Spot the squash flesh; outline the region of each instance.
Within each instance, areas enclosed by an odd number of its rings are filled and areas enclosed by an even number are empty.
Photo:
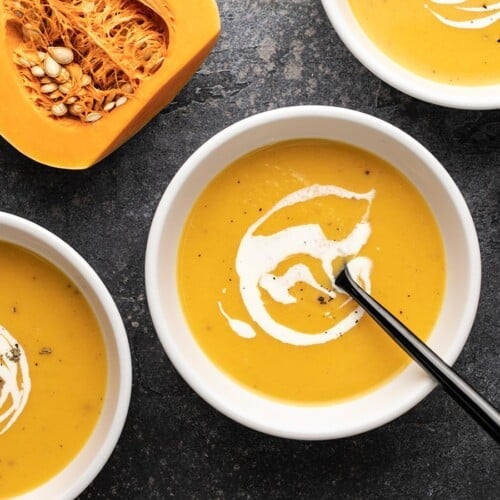
[[[36,107],[20,81],[19,70],[11,57],[19,41],[6,26],[5,10],[0,11],[0,61],[4,77],[0,80],[0,91],[9,105],[3,107],[0,117],[0,134],[15,147],[29,157],[41,163],[56,167],[72,169],[86,168],[96,163],[116,149],[140,129],[174,98],[195,72],[215,44],[220,28],[220,22],[216,3],[211,0],[172,0],[164,4],[154,0],[148,0],[145,4],[153,9],[164,21],[168,28],[169,38],[165,62],[155,74],[141,82],[133,96],[125,105],[118,108],[101,120],[91,124],[69,119],[54,119]]]

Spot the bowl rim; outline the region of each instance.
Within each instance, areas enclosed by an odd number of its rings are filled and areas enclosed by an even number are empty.
[[[387,55],[367,36],[355,17],[349,4],[348,0],[321,0],[323,7],[332,26],[344,44],[360,63],[376,76],[392,87],[410,96],[429,103],[451,108],[469,110],[481,110],[496,109],[500,107],[500,84],[476,85],[452,85],[432,80],[417,74],[400,65]]]
[[[109,459],[122,433],[127,417],[130,403],[132,386],[132,363],[129,343],[124,324],[118,309],[110,293],[97,273],[81,255],[67,243],[58,236],[36,223],[17,215],[6,212],[0,210],[0,232],[3,227],[7,227],[15,233],[22,235],[54,251],[57,258],[52,258],[0,233],[0,241],[10,243],[30,251],[48,261],[60,270],[60,262],[65,262],[73,266],[86,285],[90,287],[103,309],[110,325],[110,332],[116,344],[116,350],[119,369],[119,386],[111,421],[105,437],[92,461],[62,490],[53,498],[60,499],[71,499],[76,497],[84,491],[97,476]],[[86,445],[85,444],[77,454],[63,469],[43,483],[33,489],[19,495],[16,499],[32,499],[45,498],[44,490],[51,483],[57,480],[64,472],[79,456]],[[86,442],[90,441],[99,424],[100,416]],[[108,386],[105,399],[109,394]]]
[[[481,264],[478,239],[472,217],[461,193],[449,174],[434,156],[422,145],[400,129],[380,119],[364,113],[344,108],[318,105],[305,105],[280,108],[259,113],[232,124],[209,139],[186,160],[167,187],[159,202],[152,221],[147,243],[145,265],[146,294],[152,320],[157,334],[168,357],[176,369],[192,389],[203,399],[223,414],[247,427],[278,437],[306,440],[320,440],[347,437],[373,429],[400,416],[420,402],[437,384],[429,377],[424,377],[404,403],[395,406],[381,418],[367,422],[353,423],[346,432],[326,432],[321,429],[301,430],[286,428],[256,419],[227,403],[221,395],[214,392],[208,383],[196,374],[192,364],[183,355],[170,337],[168,325],[165,320],[159,296],[160,276],[156,269],[161,258],[160,247],[165,221],[183,185],[203,163],[204,158],[214,154],[222,145],[252,130],[280,120],[295,119],[299,117],[324,117],[349,120],[369,127],[373,127],[410,147],[413,153],[422,159],[438,178],[450,196],[450,202],[461,215],[461,220],[465,234],[471,284],[466,307],[462,312],[462,335],[453,339],[442,358],[451,365],[457,359],[470,333],[478,307],[481,279]],[[273,404],[296,408],[303,405],[274,401]],[[255,401],[268,400],[265,396],[255,395]],[[251,392],[240,385],[243,391]],[[417,367],[412,362],[409,367]],[[240,156],[246,153],[242,150]],[[189,331],[184,317],[184,323]]]

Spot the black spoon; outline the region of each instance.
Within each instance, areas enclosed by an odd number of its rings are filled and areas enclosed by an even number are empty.
[[[336,278],[335,284],[353,298],[408,354],[437,381],[441,384],[446,391],[500,444],[500,413],[487,401],[460,377],[456,372],[404,325],[356,283],[350,274],[346,265]]]

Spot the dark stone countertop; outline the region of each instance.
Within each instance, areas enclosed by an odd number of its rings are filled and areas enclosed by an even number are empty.
[[[175,172],[196,148],[218,131],[240,119],[261,111],[289,105],[318,104],[341,106],[367,112],[400,127],[426,146],[444,165],[462,191],[476,224],[482,253],[483,281],[479,310],[471,335],[455,367],[498,407],[500,400],[497,383],[500,377],[499,304],[500,239],[499,232],[500,166],[500,111],[458,111],[424,103],[397,92],[368,72],[347,50],[330,25],[319,0],[219,0],[223,32],[213,52],[173,103],[161,112],[144,129],[109,157],[87,171],[75,172],[56,170],[33,163],[0,138],[0,209],[37,222],[67,241],[91,263],[111,291],[125,322],[133,355],[134,383],[128,420],[118,445],[105,468],[80,498],[340,498],[408,498],[497,499],[500,489],[500,455],[498,446],[440,389],[434,390],[421,404],[388,425],[353,438],[321,442],[299,442],[270,437],[248,429],[224,417],[199,398],[178,375],[163,352],[152,325],[145,298],[143,263],[148,232],[156,205]]]

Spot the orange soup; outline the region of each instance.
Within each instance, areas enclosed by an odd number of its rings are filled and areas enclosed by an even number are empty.
[[[357,305],[335,286],[335,276],[345,261],[358,281],[423,339],[427,338],[439,313],[444,292],[445,260],[442,240],[434,217],[418,190],[391,165],[367,152],[345,144],[322,140],[295,140],[271,145],[240,158],[222,171],[199,196],[187,220],[178,251],[178,288],[186,319],[197,342],[215,365],[246,387],[270,397],[305,403],[321,403],[349,398],[373,389],[398,373],[409,363],[408,357]]]
[[[483,85],[500,83],[500,5],[497,0],[464,0],[460,1],[426,0],[349,0],[352,9],[363,30],[381,50],[398,63],[419,75],[441,82],[460,85]]]
[[[88,303],[74,284],[50,263],[27,251],[11,244],[0,242],[0,489],[0,498],[8,498],[33,489],[60,472],[77,454],[90,436],[101,411],[107,383],[107,364],[105,348],[99,325]]]

